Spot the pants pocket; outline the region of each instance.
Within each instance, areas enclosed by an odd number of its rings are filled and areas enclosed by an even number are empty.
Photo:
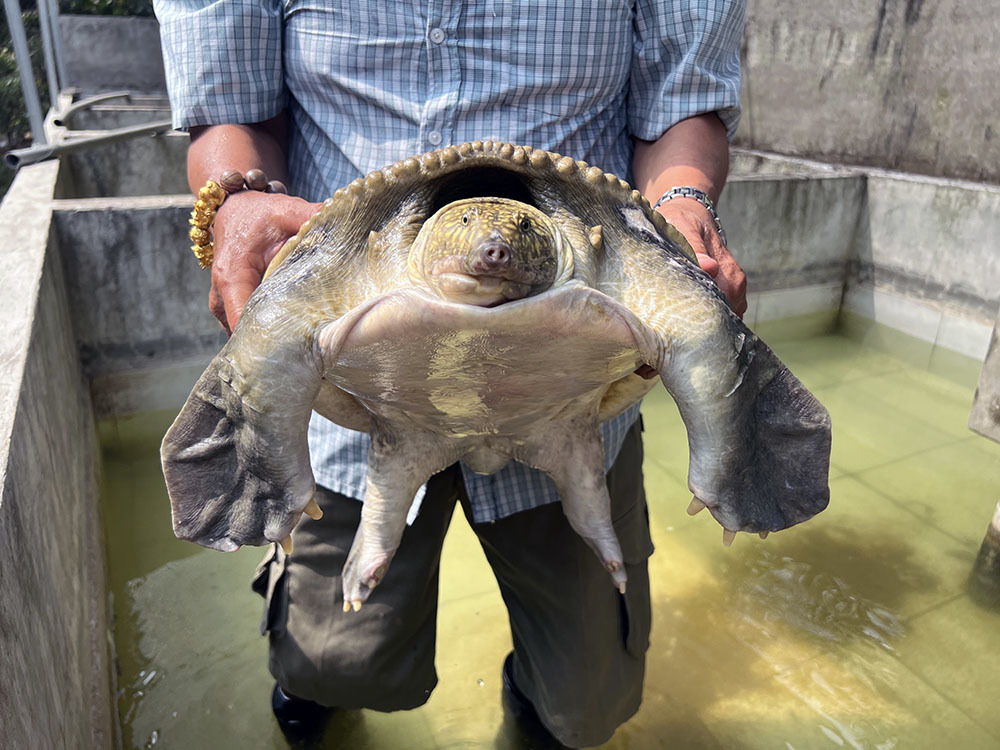
[[[284,635],[288,612],[288,600],[286,580],[286,555],[277,543],[272,543],[263,559],[256,569],[251,584],[251,589],[264,598],[264,610],[259,630],[263,635],[269,632],[275,635]]]
[[[651,624],[651,608],[648,569],[648,559],[654,550],[650,534],[647,509],[643,499],[615,522],[614,526],[622,548],[623,558],[628,579],[625,594],[620,596],[622,624],[626,651],[635,658],[642,658],[648,649]]]

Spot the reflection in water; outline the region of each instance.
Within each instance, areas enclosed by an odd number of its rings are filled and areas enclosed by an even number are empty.
[[[896,747],[897,739],[894,724],[904,717],[883,695],[896,688],[899,665],[876,652],[895,652],[898,641],[906,635],[900,616],[883,604],[857,594],[849,583],[826,568],[837,559],[828,557],[829,550],[813,547],[811,557],[820,559],[819,565],[772,551],[758,544],[738,565],[740,574],[729,580],[734,590],[727,606],[730,633],[775,668],[774,681],[789,691],[820,719],[817,729],[832,746],[885,749]]]
[[[843,644],[861,637],[870,639],[883,648],[893,652],[892,641],[904,635],[905,631],[899,617],[885,606],[855,594],[847,582],[806,562],[760,550],[746,561],[746,574],[740,585],[734,604],[743,622],[765,633],[777,623],[781,623],[808,636]]]

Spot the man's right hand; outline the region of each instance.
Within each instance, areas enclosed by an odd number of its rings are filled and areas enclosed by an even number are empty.
[[[226,331],[231,334],[249,297],[260,283],[270,262],[286,241],[297,233],[302,224],[312,216],[322,205],[291,196],[245,190],[229,196],[217,212],[213,228],[214,244],[214,260],[212,266],[212,283],[209,299],[210,309]]]

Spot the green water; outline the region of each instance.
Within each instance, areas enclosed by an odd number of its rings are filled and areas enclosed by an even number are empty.
[[[834,426],[830,508],[808,523],[762,540],[741,534],[728,550],[721,545],[721,529],[705,514],[687,517],[687,445],[674,405],[660,388],[645,401],[647,487],[656,552],[651,560],[655,622],[643,708],[605,747],[609,748],[1000,748],[999,614],[977,607],[965,593],[966,579],[1000,492],[1000,446],[970,433],[965,427],[978,372],[977,363],[852,318],[831,334],[823,320],[809,318],[758,327],[758,331],[831,412]],[[120,713],[124,748],[285,748],[270,714],[265,640],[257,634],[262,602],[247,586],[261,551],[222,554],[174,540],[157,457],[158,442],[173,415],[152,413],[101,424],[107,553],[114,600]],[[511,642],[502,601],[472,533],[457,513],[443,553],[437,665],[441,683],[425,707],[405,713],[340,712],[329,726],[328,748],[514,748],[523,746],[501,716],[499,672]]]

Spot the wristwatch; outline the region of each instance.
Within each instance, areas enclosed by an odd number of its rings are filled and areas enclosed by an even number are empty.
[[[662,195],[653,206],[654,210],[662,204],[672,199],[682,197],[691,198],[702,204],[709,212],[714,222],[715,228],[719,235],[724,246],[727,246],[727,240],[726,235],[712,200],[705,192],[696,188],[688,186],[682,186],[673,188]]]

